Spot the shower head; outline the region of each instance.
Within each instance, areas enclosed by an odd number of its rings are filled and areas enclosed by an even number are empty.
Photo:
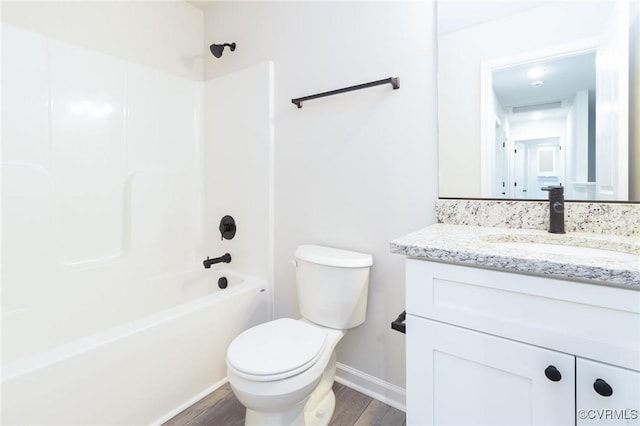
[[[221,57],[225,46],[229,46],[231,51],[234,51],[236,47],[236,43],[234,41],[233,43],[215,44],[210,45],[210,50],[213,55],[217,58]]]

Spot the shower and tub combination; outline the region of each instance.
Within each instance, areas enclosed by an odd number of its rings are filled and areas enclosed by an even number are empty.
[[[271,64],[265,63],[206,82],[191,80],[2,22],[3,253],[2,344],[2,424],[118,425],[133,424],[161,424],[226,381],[225,355],[229,343],[244,330],[270,319],[272,306],[270,244],[271,206],[272,186],[270,175],[270,101],[246,108],[246,95],[270,97]],[[237,120],[253,121],[260,134],[238,135]],[[229,221],[219,224],[206,219],[222,216],[230,211],[242,226],[239,233]],[[229,183],[212,194],[205,185],[223,178]],[[229,254],[203,263],[207,254]],[[221,149],[224,140],[237,141]]]
[[[215,274],[206,275],[198,273],[182,284],[189,286],[192,297],[178,302],[175,306],[70,342],[4,366],[3,371],[3,424],[59,424],[70,425],[105,424],[161,424],[226,382],[225,352],[232,339],[246,328],[267,321],[267,282],[229,270],[221,270]],[[223,277],[229,284],[224,290],[218,288],[217,281]]]

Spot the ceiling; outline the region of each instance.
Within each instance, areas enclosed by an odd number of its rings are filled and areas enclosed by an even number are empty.
[[[494,90],[503,107],[527,105],[562,100],[571,100],[578,90],[595,90],[595,52],[582,53],[584,54],[552,58],[526,64],[511,66],[507,68],[496,70],[492,73]],[[535,67],[543,68],[546,72],[541,77],[533,78],[528,76],[528,71]],[[532,82],[536,80],[541,81],[542,85],[533,88]]]
[[[495,0],[479,1],[475,0],[439,0],[437,3],[437,18],[438,34],[442,34],[479,24],[522,12],[537,7],[552,3],[551,1],[545,1],[523,0],[517,1]]]
[[[195,7],[204,11],[207,7],[214,0],[187,0],[185,1]]]

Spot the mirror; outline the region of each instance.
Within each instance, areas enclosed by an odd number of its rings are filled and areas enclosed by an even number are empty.
[[[629,31],[633,24],[638,30],[638,11],[627,1],[535,1],[515,2],[493,1],[445,1],[438,1],[438,110],[440,197],[469,198],[547,199],[547,194],[539,189],[544,186],[563,184],[567,200],[640,200],[640,165],[637,160],[640,142],[638,137],[629,138],[629,103],[638,92],[629,90],[630,64],[632,84],[638,71],[637,31]]]

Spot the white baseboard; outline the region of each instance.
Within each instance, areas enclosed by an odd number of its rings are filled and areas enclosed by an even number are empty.
[[[406,412],[406,393],[405,389],[387,382],[363,372],[343,364],[337,362],[335,381],[351,388],[393,407]]]
[[[150,424],[153,426],[158,426],[164,423],[177,415],[208,395],[216,390],[228,382],[226,375],[225,378],[215,383],[186,401],[182,404],[161,417],[155,421]]]

